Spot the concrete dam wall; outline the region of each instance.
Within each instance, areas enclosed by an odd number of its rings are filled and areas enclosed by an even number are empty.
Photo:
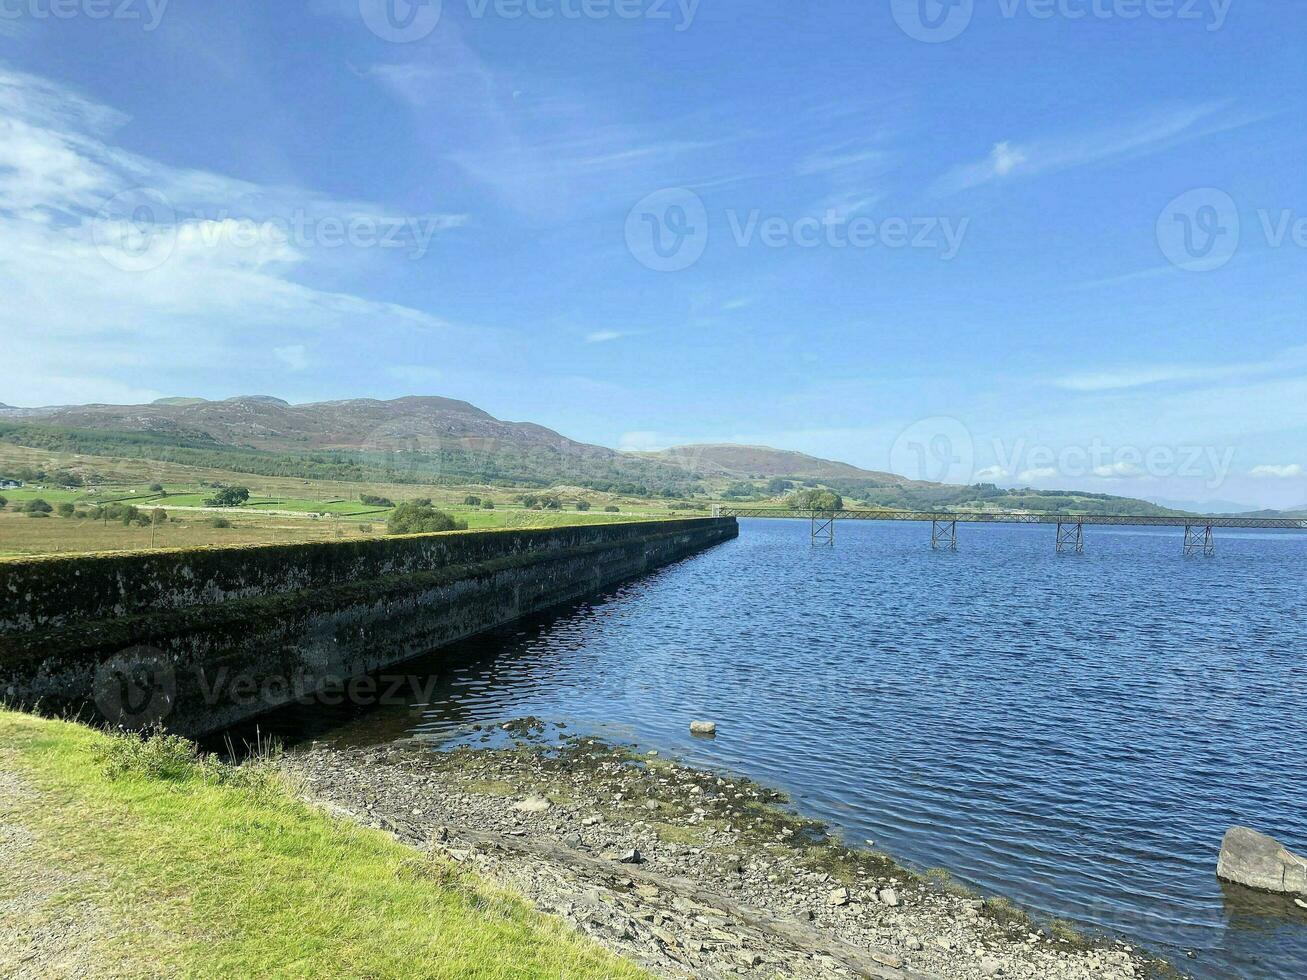
[[[325,684],[358,678],[526,615],[596,592],[738,536],[734,518],[708,518],[522,530],[477,531],[350,541],[7,560],[0,562],[0,697],[11,703],[49,711],[78,710],[114,724],[138,727],[159,724],[190,735],[207,734],[318,690]]]

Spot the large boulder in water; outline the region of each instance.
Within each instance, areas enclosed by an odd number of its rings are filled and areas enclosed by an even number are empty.
[[[1307,895],[1307,860],[1288,851],[1275,839],[1245,827],[1232,827],[1223,839],[1217,872],[1219,878],[1255,889],[1282,894],[1296,894]]]

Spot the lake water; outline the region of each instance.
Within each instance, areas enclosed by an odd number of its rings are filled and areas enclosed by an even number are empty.
[[[969,885],[1018,900],[1034,911],[1106,928],[1178,959],[1178,965],[1204,977],[1307,977],[1307,915],[1287,900],[1222,888],[1213,875],[1222,835],[1232,823],[1248,824],[1307,852],[1307,630],[1307,534],[1218,531],[1217,557],[1184,559],[1179,529],[1086,528],[1086,555],[1055,555],[1052,527],[960,525],[957,553],[930,551],[929,525],[840,523],[835,548],[812,548],[806,522],[745,520],[738,540],[568,609],[472,640],[403,668],[435,685],[425,703],[348,716],[300,709],[265,720],[264,728],[356,744],[421,734],[440,740],[466,739],[472,725],[531,715],[677,755],[692,764],[733,770],[788,790],[799,808],[918,867],[944,866]],[[719,723],[716,740],[690,738],[687,724],[698,717]]]

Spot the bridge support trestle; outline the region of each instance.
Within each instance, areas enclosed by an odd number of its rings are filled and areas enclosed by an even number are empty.
[[[1084,548],[1083,523],[1068,523],[1058,522],[1056,548],[1058,554],[1069,552],[1077,554],[1084,554]]]
[[[1184,556],[1189,557],[1200,555],[1204,557],[1213,557],[1215,553],[1214,531],[1212,525],[1185,525]]]
[[[931,546],[933,550],[945,549],[946,550],[957,551],[957,521],[950,521],[932,520]]]
[[[833,547],[835,538],[835,514],[831,512],[821,513],[814,510],[811,514],[811,543],[815,546],[819,545]]]

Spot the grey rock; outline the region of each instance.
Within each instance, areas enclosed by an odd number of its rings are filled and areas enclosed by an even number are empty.
[[[711,736],[715,735],[717,731],[716,722],[695,720],[690,723],[690,733],[697,735]]]
[[[878,891],[877,896],[880,902],[886,906],[892,908],[897,908],[902,904],[897,892],[892,888],[885,888]]]
[[[1226,834],[1223,840],[1217,868],[1218,878],[1255,889],[1282,894],[1298,894],[1307,896],[1307,860],[1288,851],[1275,839],[1245,827],[1233,827]]]
[[[827,898],[827,904],[833,906],[843,906],[849,904],[850,900],[850,893],[847,888],[841,887],[831,891]]]

